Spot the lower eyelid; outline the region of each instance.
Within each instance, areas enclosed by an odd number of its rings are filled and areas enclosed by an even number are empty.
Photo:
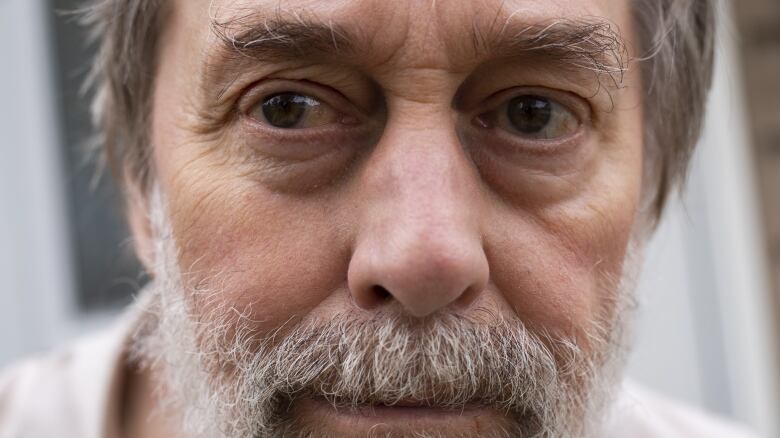
[[[374,124],[331,124],[320,127],[297,129],[282,129],[262,124],[245,116],[241,124],[242,140],[254,153],[292,160],[305,160],[332,153],[356,148],[360,150],[376,140],[377,133],[381,133]]]
[[[536,160],[540,159],[547,160],[570,156],[585,147],[590,135],[587,127],[580,122],[571,134],[548,139],[542,138],[525,137],[511,132],[504,128],[496,126],[481,126],[472,122],[466,125],[461,135],[462,141],[469,141],[476,142],[476,144],[463,146],[483,147],[494,150],[500,155],[507,157],[511,160],[516,158],[522,160]]]

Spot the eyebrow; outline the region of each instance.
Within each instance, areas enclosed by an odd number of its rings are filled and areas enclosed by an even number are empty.
[[[540,23],[524,23],[512,21],[510,16],[498,30],[495,22],[486,29],[481,29],[476,21],[472,27],[470,43],[476,57],[508,58],[532,56],[550,60],[575,70],[591,71],[599,77],[607,76],[614,87],[620,87],[627,68],[629,58],[627,45],[620,33],[612,23],[602,18],[556,19]],[[279,14],[271,18],[254,11],[221,21],[213,17],[211,23],[212,30],[221,42],[219,53],[228,57],[235,55],[265,62],[339,56],[360,56],[358,48],[361,39],[342,25],[314,20],[297,13],[285,18]]]
[[[507,22],[498,33],[482,34],[475,25],[472,37],[472,43],[477,53],[486,52],[498,57],[536,56],[555,61],[576,70],[590,71],[600,76],[607,75],[617,88],[621,85],[628,65],[629,57],[628,46],[612,22],[599,18],[587,19],[558,19],[543,23],[525,24],[512,23]]]
[[[222,21],[212,17],[211,28],[222,43],[222,50],[262,60],[288,59],[303,56],[344,52],[354,55],[353,42],[358,39],[343,28],[333,23],[324,23],[308,19],[296,14],[289,18],[278,16],[273,18],[263,17],[256,11]]]

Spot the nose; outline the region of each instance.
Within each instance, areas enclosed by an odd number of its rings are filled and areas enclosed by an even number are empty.
[[[348,286],[356,304],[365,309],[374,309],[396,300],[409,315],[423,317],[446,308],[468,307],[485,288],[489,277],[488,263],[481,240],[478,223],[479,213],[477,188],[472,167],[456,137],[436,138],[436,133],[420,135],[395,135],[395,141],[380,143],[364,169],[361,188],[364,192],[361,224],[348,270]],[[388,131],[385,137],[394,137]]]

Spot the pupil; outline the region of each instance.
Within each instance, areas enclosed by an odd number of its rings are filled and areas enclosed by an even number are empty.
[[[283,93],[272,96],[264,101],[262,105],[263,114],[268,122],[274,127],[283,128],[290,128],[296,126],[301,120],[309,104],[306,97],[297,94],[289,93]]]
[[[508,105],[507,114],[509,120],[513,127],[523,134],[536,134],[540,132],[547,126],[551,119],[552,110],[550,101],[546,98],[535,96],[520,96],[511,100]]]

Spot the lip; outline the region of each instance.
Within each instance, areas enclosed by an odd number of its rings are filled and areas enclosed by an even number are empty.
[[[475,417],[486,414],[488,410],[484,408],[467,406],[462,409],[439,408],[410,404],[399,403],[391,406],[385,405],[378,405],[362,406],[355,408],[335,408],[328,406],[332,410],[337,411],[340,415],[378,419],[386,421],[393,420],[405,421],[426,420],[445,420],[454,417]]]
[[[488,429],[501,427],[507,423],[507,418],[494,409],[473,405],[455,409],[424,406],[414,402],[398,402],[391,406],[385,405],[370,405],[351,408],[333,406],[325,400],[320,398],[297,399],[294,410],[295,414],[300,420],[332,433],[336,436],[363,436],[370,431],[391,431],[396,432],[427,431],[435,431],[446,436],[458,434],[463,435],[486,433]]]

